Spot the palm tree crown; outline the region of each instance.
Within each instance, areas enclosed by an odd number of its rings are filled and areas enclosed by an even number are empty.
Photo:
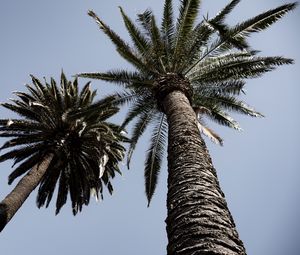
[[[125,91],[118,94],[117,103],[121,104],[127,102],[132,103],[123,125],[124,126],[135,119],[128,157],[128,163],[139,139],[149,124],[153,124],[153,129],[150,146],[148,150],[145,165],[146,194],[149,202],[154,192],[163,153],[166,147],[167,127],[162,101],[168,93],[178,90],[184,93],[189,100],[199,121],[198,125],[199,131],[211,138],[215,143],[222,144],[222,139],[212,130],[204,125],[202,117],[206,116],[220,124],[239,130],[239,125],[227,112],[232,111],[255,117],[264,116],[237,98],[243,90],[245,79],[258,77],[280,65],[293,63],[293,60],[281,57],[267,57],[259,56],[259,52],[251,49],[246,39],[250,34],[264,30],[281,18],[288,12],[295,8],[296,3],[286,4],[263,13],[236,25],[230,26],[225,23],[225,18],[241,0],[233,0],[213,18],[206,17],[198,23],[197,17],[200,4],[200,0],[183,0],[180,5],[178,17],[176,21],[173,16],[172,0],[165,0],[162,23],[159,27],[154,16],[150,9],[137,16],[137,25],[120,9],[125,25],[133,43],[132,47],[124,41],[92,11],[89,11],[89,15],[94,18],[102,31],[109,37],[116,47],[118,53],[134,67],[137,71],[117,70],[101,73],[82,73],[78,76],[98,79],[119,84],[125,86]]]
[[[102,197],[103,185],[107,186],[110,193],[114,190],[109,180],[115,176],[115,172],[120,172],[117,163],[123,159],[125,148],[119,143],[126,140],[120,132],[119,126],[104,121],[118,111],[118,108],[110,104],[113,97],[93,103],[96,92],[91,90],[88,82],[80,92],[77,79],[72,82],[67,80],[62,72],[59,88],[53,78],[50,83],[44,84],[32,75],[32,85],[26,85],[28,92],[14,92],[18,99],[11,99],[12,103],[3,103],[2,106],[20,115],[20,119],[0,119],[0,137],[7,137],[11,138],[0,149],[11,149],[0,156],[0,162],[11,159],[18,165],[9,176],[9,185],[17,178],[31,170],[34,166],[39,165],[47,155],[54,155],[40,183],[37,198],[37,206],[40,207],[44,205],[48,206],[52,198],[56,184],[59,183],[56,205],[56,214],[67,201],[68,192],[70,195],[74,215],[81,210],[83,204],[88,205],[91,194]],[[83,110],[90,108],[88,112]]]

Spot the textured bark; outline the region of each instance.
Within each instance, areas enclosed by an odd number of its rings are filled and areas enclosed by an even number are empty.
[[[205,144],[199,133],[196,123],[196,117],[188,99],[181,91],[173,91],[165,97],[163,104],[164,112],[166,113],[169,127],[168,154],[168,188],[167,203],[168,215],[166,220],[167,226],[168,244],[167,251],[168,255],[202,255],[207,254],[214,255],[245,255],[246,253],[242,242],[238,236],[233,219],[230,213],[223,193],[220,188],[217,175]]]
[[[29,195],[37,186],[40,182],[44,175],[54,155],[49,155],[43,160],[41,164],[35,166],[20,180],[16,186],[5,198],[0,204],[0,233],[22,205],[25,201]]]

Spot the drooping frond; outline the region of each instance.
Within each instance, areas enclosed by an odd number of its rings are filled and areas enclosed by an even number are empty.
[[[0,162],[7,161],[5,160],[13,159],[17,160],[19,158],[24,158],[30,156],[30,155],[42,150],[43,148],[43,144],[39,143],[35,144],[29,145],[28,146],[24,146],[20,148],[14,149],[5,153],[0,156]]]
[[[242,129],[237,121],[235,120],[229,115],[224,111],[219,108],[220,107],[214,106],[215,107],[211,108],[211,114],[207,116],[217,123],[221,125],[222,125],[241,131]]]
[[[129,169],[131,158],[139,139],[144,133],[146,129],[149,124],[153,120],[153,116],[155,115],[152,109],[149,109],[136,116],[137,120],[132,129],[132,133],[130,141],[130,145],[128,150],[127,159],[127,165],[128,169]]]
[[[143,95],[142,95],[133,103],[128,112],[122,124],[122,128],[125,128],[127,125],[129,123],[140,114],[144,112],[149,112],[150,109],[153,109],[153,105],[157,102],[153,101],[153,96],[150,94],[145,94]]]
[[[140,97],[140,93],[135,92],[135,91],[130,90],[126,91],[128,90],[122,92],[118,92],[114,93],[115,99],[113,102],[115,105],[119,106],[123,106],[125,104],[132,104]]]
[[[165,119],[165,115],[162,113],[160,113],[158,121],[153,131],[151,139],[150,146],[147,152],[145,164],[145,184],[146,194],[148,201],[148,206],[149,206],[157,184],[158,175],[160,171],[162,158],[164,153],[167,140],[167,125]]]
[[[218,145],[223,145],[223,141],[222,138],[211,129],[207,127],[202,123],[199,121],[197,122],[197,126],[198,128],[200,133],[204,134],[206,136],[213,142]]]
[[[20,176],[24,174],[35,166],[37,163],[38,162],[42,160],[42,155],[43,155],[42,151],[38,150],[34,150],[36,151],[32,151],[26,155],[17,158],[22,160],[22,163],[19,164],[9,176],[8,179],[8,184],[12,184],[13,181]]]

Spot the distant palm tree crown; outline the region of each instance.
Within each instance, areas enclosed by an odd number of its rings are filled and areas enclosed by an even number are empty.
[[[56,214],[67,201],[68,192],[70,195],[74,215],[81,210],[83,204],[88,205],[91,194],[102,197],[103,185],[107,187],[110,194],[113,190],[110,179],[114,177],[116,172],[120,172],[117,164],[124,158],[125,148],[119,143],[127,139],[120,132],[120,127],[105,120],[118,111],[117,107],[111,105],[112,97],[93,103],[96,92],[91,90],[88,82],[80,92],[77,79],[72,82],[67,80],[63,72],[61,75],[60,88],[52,77],[50,83],[43,83],[32,75],[32,85],[26,85],[28,92],[14,92],[18,99],[11,99],[12,103],[1,103],[4,107],[20,115],[20,119],[0,119],[0,137],[7,137],[11,138],[0,149],[11,149],[0,156],[0,162],[11,159],[18,165],[9,176],[10,185],[14,180],[42,162],[49,155],[54,155],[40,184],[37,197],[37,206],[41,208],[45,203],[47,208],[51,200],[57,183],[59,183],[56,205]]]
[[[237,98],[243,91],[246,79],[258,77],[280,65],[293,63],[293,60],[281,57],[268,57],[258,56],[259,51],[252,50],[247,41],[247,37],[251,34],[266,29],[295,7],[296,3],[286,4],[263,13],[231,27],[225,23],[225,18],[241,0],[233,0],[226,6],[213,18],[206,17],[200,22],[196,20],[199,10],[200,0],[180,0],[179,15],[176,21],[173,16],[172,0],[165,0],[162,22],[159,28],[151,10],[147,10],[137,17],[137,25],[127,16],[120,6],[120,9],[125,25],[133,43],[132,47],[124,41],[92,11],[89,11],[89,15],[94,18],[102,31],[109,37],[116,47],[117,52],[134,67],[137,71],[115,70],[107,72],[82,73],[78,76],[97,79],[119,84],[125,87],[125,91],[118,94],[119,98],[117,102],[121,104],[128,102],[132,104],[123,124],[124,127],[133,120],[137,120],[134,125],[128,158],[128,163],[139,139],[149,125],[153,125],[152,137],[145,164],[146,190],[149,201],[152,196],[154,190],[146,187],[155,180],[160,168],[162,156],[165,150],[167,133],[167,125],[162,103],[166,95],[175,90],[180,91],[186,95],[190,102],[199,121],[198,125],[199,131],[218,144],[222,144],[222,139],[212,130],[204,124],[203,117],[206,116],[219,124],[240,130],[238,123],[229,115],[228,110],[256,117],[264,116]]]

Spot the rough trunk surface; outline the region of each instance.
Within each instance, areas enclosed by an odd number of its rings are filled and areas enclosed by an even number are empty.
[[[230,213],[223,193],[220,188],[216,173],[207,149],[205,144],[199,133],[196,123],[196,117],[188,99],[181,91],[173,91],[164,98],[163,107],[167,117],[169,127],[168,154],[168,188],[167,203],[168,215],[166,220],[168,240],[167,254],[170,255],[236,255],[245,255],[246,253],[242,242],[238,236],[233,219]]]
[[[43,160],[41,164],[37,165],[30,170],[18,183],[14,189],[10,192],[0,204],[0,233],[22,205],[25,201],[29,195],[37,186],[40,182],[46,171],[54,155],[49,155]]]

